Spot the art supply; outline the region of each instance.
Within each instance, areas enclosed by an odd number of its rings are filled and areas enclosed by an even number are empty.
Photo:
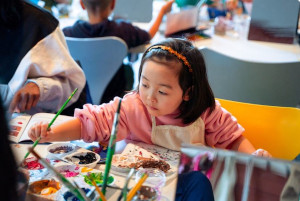
[[[136,172],[136,178],[135,176],[136,182],[146,173],[148,176],[147,180],[145,181],[145,185],[152,187],[158,190],[160,194],[160,192],[161,188],[165,185],[166,181],[166,176],[164,172],[158,169],[152,168],[144,168],[146,169],[141,169]]]
[[[52,125],[56,119],[61,113],[69,102],[76,92],[77,92],[78,88],[76,88],[65,102],[63,105],[56,114],[52,120],[48,125],[47,130],[49,130],[49,129]],[[32,149],[34,149],[41,139],[41,137],[39,137],[34,143],[32,147]],[[25,156],[24,155],[24,159],[25,159],[29,156],[30,152],[27,152]]]
[[[104,176],[102,172],[92,172],[90,173],[90,172],[86,174],[88,175],[83,175],[84,179],[84,183],[85,182],[90,185],[92,185],[92,181],[91,178],[95,181],[97,185],[99,185],[103,184],[103,180]],[[115,179],[113,176],[109,176],[107,180],[107,184],[113,184]]]
[[[93,185],[98,193],[102,201],[106,201],[106,199],[102,192],[101,191],[92,177],[90,177],[90,181],[91,180]]]
[[[53,179],[44,179],[36,181],[35,181],[30,184],[28,190],[33,193],[36,194],[38,194],[42,195],[46,193],[42,193],[43,190],[44,192],[49,188],[55,188],[52,190],[56,191],[52,193],[54,193],[61,188],[59,182],[58,182]]]
[[[70,163],[70,162],[63,159],[66,155],[70,154],[76,150],[76,146],[74,144],[70,143],[62,142],[64,143],[56,143],[52,144],[47,147],[47,158],[51,159],[60,160],[65,162]]]
[[[144,174],[143,174],[141,178],[136,185],[132,188],[128,194],[127,199],[127,201],[131,201],[134,196],[139,189],[140,189],[142,185],[148,177],[148,174],[146,173]]]
[[[75,155],[71,157],[78,159],[79,160],[78,164],[88,164],[93,162],[97,160],[96,157],[95,153],[90,152],[90,153],[88,152],[84,155]]]
[[[78,151],[64,157],[63,159],[75,164],[81,167],[85,167],[94,168],[97,164],[100,159],[100,156],[97,154],[93,152],[87,151]]]
[[[196,8],[197,6],[199,10],[200,8],[207,0],[201,0],[197,3]]]
[[[119,197],[118,196],[118,201],[122,201],[121,200],[123,196],[123,201],[126,201],[127,200],[128,184],[130,180],[133,175],[135,169],[133,168],[131,168],[131,169],[127,176],[123,189]]]
[[[60,173],[65,177],[67,178],[74,177],[78,176],[80,173],[80,167],[77,166],[73,164],[72,165],[70,164],[66,164],[62,165],[56,166],[56,170]]]
[[[74,194],[69,191],[66,191],[61,197],[63,198],[58,200],[70,201],[68,200],[75,201],[79,201],[79,199],[77,197],[76,198]],[[84,193],[86,193],[86,196],[91,200],[95,200],[96,194],[93,192],[91,192],[92,190],[88,188],[77,188]]]
[[[105,196],[109,172],[110,171],[112,158],[114,154],[115,150],[115,148],[116,134],[118,130],[119,116],[121,105],[122,99],[120,99],[116,113],[115,113],[113,125],[110,138],[107,155],[107,157],[105,169],[103,183],[102,190],[102,192]]]
[[[59,156],[70,153],[71,152],[75,150],[76,146],[71,143],[67,143],[63,142],[65,143],[56,143],[52,144],[47,147],[47,152],[48,150],[49,154],[54,154],[58,156]]]
[[[29,153],[32,153],[37,159],[41,161],[44,166],[54,173],[57,177],[72,193],[81,201],[88,201],[91,199],[89,199],[84,195],[86,194],[81,193],[78,188],[73,185],[72,183],[61,174],[44,159],[39,156],[33,149],[33,147],[32,147],[30,148],[29,149]]]
[[[139,201],[144,201],[142,200],[149,201],[160,200],[160,198],[158,198],[158,194],[156,189],[152,187],[143,185],[137,193],[137,198],[134,200]]]

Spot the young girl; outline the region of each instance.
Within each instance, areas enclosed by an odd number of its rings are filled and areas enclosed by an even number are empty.
[[[139,73],[139,85],[137,90],[124,96],[121,106],[119,129],[117,135],[117,140],[128,139],[162,146],[174,150],[179,150],[181,143],[196,144],[200,144],[220,148],[230,149],[262,156],[271,156],[267,151],[260,149],[256,151],[252,145],[246,138],[242,136],[244,129],[239,125],[234,117],[220,106],[219,102],[214,100],[214,96],[208,82],[204,60],[200,51],[189,42],[181,39],[169,39],[152,46],[147,49],[142,58]],[[108,142],[110,137],[114,116],[120,98],[116,98],[108,104],[96,105],[85,104],[83,109],[75,109],[74,119],[59,125],[54,126],[47,132],[47,123],[40,123],[33,126],[29,132],[29,135],[34,142],[41,135],[41,142],[64,141],[82,139],[87,142],[99,141],[102,142]]]

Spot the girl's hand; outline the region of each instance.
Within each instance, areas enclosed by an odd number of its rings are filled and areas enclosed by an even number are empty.
[[[256,151],[251,154],[257,156],[267,157],[271,158],[272,156],[269,152],[263,149],[257,149]]]
[[[36,141],[40,136],[41,138],[40,142],[47,142],[47,139],[48,135],[51,135],[51,129],[47,130],[48,124],[50,123],[44,122],[38,122],[31,127],[28,132],[28,136],[30,137],[32,141]]]

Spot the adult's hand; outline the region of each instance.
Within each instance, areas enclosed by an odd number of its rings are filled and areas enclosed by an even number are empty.
[[[31,108],[36,106],[39,100],[40,96],[40,91],[38,85],[32,82],[29,82],[16,93],[13,98],[9,108],[10,113],[17,112],[23,112],[27,110],[30,110]]]

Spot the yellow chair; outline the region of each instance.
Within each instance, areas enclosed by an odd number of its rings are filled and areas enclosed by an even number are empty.
[[[291,160],[295,158],[300,152],[300,109],[296,108],[271,106],[252,104],[233,101],[226,100],[222,99],[217,99],[221,104],[221,106],[231,113],[231,114],[237,118],[238,123],[242,125],[245,129],[244,136],[257,148],[263,148],[271,153],[273,157],[283,159]]]

